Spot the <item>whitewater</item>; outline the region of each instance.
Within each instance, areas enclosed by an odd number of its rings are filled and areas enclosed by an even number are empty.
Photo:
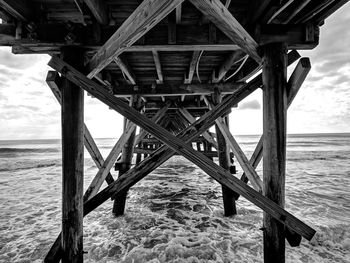
[[[221,186],[202,171],[183,157],[175,156],[129,190],[125,215],[117,218],[111,214],[113,202],[109,200],[84,219],[84,262],[179,262],[263,262],[262,231],[262,211],[242,197],[237,201],[238,215],[224,218],[221,191]],[[286,209],[317,231],[315,236],[310,242],[304,239],[299,247],[291,248],[286,241],[286,262],[350,262],[350,134],[320,134],[316,135],[288,135],[286,186]],[[59,140],[31,140],[26,141],[0,141],[0,262],[41,262],[60,231],[61,213],[61,149]],[[260,136],[236,136],[249,159]],[[85,190],[97,172],[97,168],[85,151]],[[96,141],[105,158],[117,139],[98,139]],[[238,172],[236,176],[240,177],[243,171],[236,162]],[[262,178],[262,165],[257,168],[258,173]],[[118,173],[111,171],[115,178]]]

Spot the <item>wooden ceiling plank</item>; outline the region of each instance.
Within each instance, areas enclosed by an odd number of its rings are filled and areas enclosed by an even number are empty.
[[[97,22],[103,25],[107,25],[109,21],[107,5],[106,5],[105,1],[101,0],[84,0],[84,1],[92,13],[95,18],[96,18]]]
[[[235,43],[243,50],[255,60],[259,63],[261,63],[261,58],[258,54],[257,50],[258,44],[225,7],[220,0],[190,0],[193,5],[198,9],[206,16],[225,34]]]
[[[87,66],[91,71],[88,75],[89,79],[93,77],[100,71],[110,63],[112,62],[113,58],[119,56],[125,49],[133,44],[144,35],[159,22],[185,0],[144,0],[128,18],[109,39],[98,51],[89,62]]]

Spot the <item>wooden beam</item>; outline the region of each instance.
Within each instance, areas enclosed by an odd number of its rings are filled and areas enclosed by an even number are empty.
[[[227,144],[231,146],[230,147],[237,159],[240,164],[246,175],[250,180],[255,190],[259,192],[262,192],[262,181],[258,175],[255,170],[250,164],[247,158],[237,142],[231,134],[229,130],[222,117],[219,117],[215,122],[217,126],[220,130],[225,139]],[[205,97],[205,101],[211,109],[215,106],[206,98]]]
[[[278,205],[284,208],[285,198],[285,177],[286,155],[286,121],[287,99],[287,84],[286,80],[287,70],[287,48],[285,44],[281,43],[274,43],[262,47],[263,57],[263,116],[263,132],[264,136],[263,143],[263,169],[264,195]],[[264,223],[264,263],[275,262],[285,263],[285,226],[269,214],[264,213],[263,221]]]
[[[33,5],[31,1],[25,0],[26,1],[10,0],[0,0],[0,7],[1,7],[8,13],[16,19],[22,21],[28,22],[32,20],[34,15]]]
[[[231,163],[230,159],[234,157],[230,155],[230,149],[228,145],[224,136],[217,125],[215,125],[216,134],[217,134],[218,149],[219,165],[225,169],[229,171]],[[222,185],[222,193],[224,209],[224,214],[225,216],[229,216],[236,215],[237,213],[236,207],[235,198],[234,199],[236,193],[224,185]],[[221,95],[217,92],[213,94],[213,100],[215,104],[216,105],[220,103],[222,99]],[[224,123],[226,124],[224,125],[228,127],[228,123]]]
[[[256,38],[260,45],[263,45],[276,42],[285,42],[288,49],[312,49],[318,45],[319,41],[319,27],[315,25],[308,24],[306,25],[302,24],[298,25],[289,25],[271,24],[269,25],[262,25],[256,36]]]
[[[182,13],[182,4],[181,4],[177,6],[176,9],[176,24],[180,24],[181,23]]]
[[[311,19],[325,10],[327,10],[330,5],[334,2],[338,2],[340,1],[330,0],[322,0],[308,12],[294,21],[292,21],[296,24],[307,23],[310,21],[312,21]]]
[[[251,0],[250,3],[248,15],[247,14],[248,23],[253,24],[259,19],[266,9],[272,0]]]
[[[89,79],[93,77],[111,62],[114,58],[119,56],[128,47],[132,45],[179,5],[185,0],[144,0],[137,8],[110,38],[98,51],[88,63],[88,67],[91,71],[88,75]]]
[[[289,12],[287,17],[280,22],[283,24],[288,24],[302,9],[312,1],[310,0],[302,0],[302,2],[301,0],[293,11]]]
[[[179,112],[187,119],[190,124],[195,123],[196,120],[187,109],[183,108],[179,108]],[[218,149],[218,144],[210,134],[206,131],[203,133],[203,137],[216,149]]]
[[[170,85],[159,85],[153,86],[153,90],[151,85],[139,85],[136,91],[133,85],[123,85],[114,87],[113,94],[117,97],[128,97],[136,94],[145,97],[177,96],[186,95],[208,95],[213,93],[217,89],[224,94],[231,94],[238,88],[244,84],[243,82],[229,82],[225,83],[212,83],[194,84]]]
[[[161,64],[158,51],[154,50],[152,50],[153,57],[157,73],[158,79],[156,81],[157,84],[163,84],[164,81],[163,76]]]
[[[100,169],[105,161],[104,160],[90,132],[85,124],[84,125],[84,144],[92,159],[96,165],[98,169]],[[61,105],[61,89],[60,87],[62,83],[62,79],[58,74],[56,71],[48,71],[47,77],[46,78],[46,82],[50,88],[60,105]],[[111,174],[108,171],[108,173],[105,178],[107,184],[111,184],[114,180]]]
[[[288,95],[287,102],[288,109],[294,99],[307,76],[311,68],[311,66],[309,58],[301,58],[289,79],[287,85],[287,91]],[[263,137],[262,135],[253,153],[249,162],[255,168],[257,167],[262,158],[263,154]],[[246,183],[249,181],[244,172],[240,179]],[[239,198],[239,194],[236,198],[237,199]]]
[[[321,23],[327,18],[344,5],[350,0],[341,0],[333,2],[333,4],[325,10],[319,13],[316,17],[317,22],[320,23]]]
[[[151,119],[154,123],[158,123],[165,115],[167,111],[168,110],[170,105],[169,100]],[[145,138],[148,133],[145,130],[141,129],[140,128],[140,133],[136,136],[135,140],[134,145],[135,146],[141,141]]]
[[[131,187],[170,158],[176,152],[166,147],[161,147],[148,158],[136,166],[103,190],[90,200],[84,204],[84,215],[88,214],[112,196],[118,197],[118,194]],[[227,110],[226,109],[234,106],[256,90],[262,86],[262,81],[261,76],[256,76],[254,79],[241,88],[236,90],[235,93],[225,98],[223,102],[211,111],[204,114],[194,123],[188,127],[177,136],[188,143],[190,143],[197,137],[212,126],[217,117],[223,116]],[[59,262],[62,252],[60,244],[61,235],[59,235],[45,258],[45,263],[52,262]],[[288,53],[289,64],[291,64],[300,57],[296,51]],[[54,63],[55,62],[51,60],[50,64]],[[57,69],[62,68],[57,65]],[[164,123],[164,127],[168,126]]]
[[[192,58],[188,69],[188,73],[185,74],[184,84],[191,84],[196,68],[196,66],[200,58],[202,51],[194,51],[192,55]]]
[[[238,52],[232,52],[222,64],[217,71],[215,70],[213,70],[212,77],[212,83],[219,83],[224,78],[226,74],[237,61],[245,55],[241,53],[243,52],[236,51]]]
[[[132,70],[129,65],[125,60],[120,57],[116,57],[115,56],[114,61],[118,66],[122,72],[124,74],[125,74],[128,80],[129,83],[133,85],[136,85],[136,78]]]
[[[163,128],[155,124],[119,99],[110,94],[93,81],[89,79],[66,63],[57,57],[53,57],[49,62],[49,66],[62,73],[73,82],[89,92],[98,99],[118,112],[128,119],[147,131],[167,145],[175,151],[181,154],[186,158],[198,166],[220,183],[224,184],[232,190],[237,192],[272,216],[274,218],[310,240],[316,232],[312,229],[270,200],[254,190],[238,179],[232,176],[230,173],[214,163],[208,161],[206,157],[196,151],[180,139],[170,134]],[[215,112],[223,114],[227,111],[228,105],[231,105],[232,101],[237,99],[237,93],[236,96],[227,98],[222,103],[215,107]],[[250,94],[250,90],[247,88],[248,84],[239,90],[240,97],[244,97],[246,94]],[[209,119],[207,114],[202,117]],[[209,117],[213,117],[213,114],[209,114]],[[250,88],[256,87],[249,85]]]
[[[63,254],[62,263],[75,262],[83,262],[83,200],[84,156],[84,114],[84,90],[67,79],[64,79],[62,83],[62,182],[62,244]],[[68,47],[62,50],[63,59],[81,70],[83,69],[83,51],[78,49]]]
[[[122,146],[123,146],[122,150],[122,154],[120,162],[121,166],[119,169],[119,173],[118,177],[120,177],[130,169],[133,155],[133,147],[135,139],[135,134],[136,130],[137,129],[133,129],[128,139]],[[119,198],[114,200],[113,208],[112,211],[113,215],[118,216],[120,216],[124,214],[127,195],[127,191],[124,192],[124,193],[119,196]],[[129,121],[125,131],[131,126],[135,125]],[[131,104],[135,104],[133,100]],[[136,128],[136,124],[135,127]]]
[[[258,45],[256,42],[240,24],[227,9],[221,2],[220,0],[190,0],[193,5],[195,6],[206,16],[224,33],[235,43],[244,51],[260,64],[261,59],[257,52]]]
[[[110,153],[100,168],[98,172],[90,184],[90,185],[86,191],[84,197],[84,201],[86,201],[97,194],[103,182],[113,166],[120,153],[121,153],[124,146],[135,131],[136,129],[136,125],[132,123],[131,123],[118,140],[114,147],[112,149]]]
[[[97,22],[103,25],[107,25],[109,21],[108,12],[107,6],[104,0],[84,0],[84,1],[89,8],[95,18],[96,18]]]

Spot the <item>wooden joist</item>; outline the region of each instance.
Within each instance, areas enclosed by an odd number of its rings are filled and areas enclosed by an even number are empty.
[[[163,76],[161,64],[159,56],[159,52],[156,50],[152,50],[152,53],[155,65],[158,78],[156,81],[157,84],[163,84],[164,79]]]
[[[184,84],[191,84],[196,68],[198,62],[201,56],[202,51],[197,50],[199,51],[193,51],[192,58],[190,64],[188,68],[188,72],[186,73],[185,74]]]
[[[133,44],[180,4],[185,0],[144,0],[137,8],[102,47],[98,51],[88,63],[88,67],[91,71],[88,75],[89,79],[93,77],[105,67],[112,62],[113,58],[119,56],[125,49]]]
[[[143,97],[153,97],[170,96],[193,95],[208,95],[214,93],[215,89],[217,89],[223,94],[231,94],[238,88],[243,85],[243,82],[229,82],[225,83],[219,83],[187,84],[177,85],[179,86],[171,85],[159,85],[153,86],[139,85],[135,90],[133,85],[123,85],[115,87],[114,88],[113,92],[116,97],[128,97],[131,95],[139,95]]]
[[[119,56],[114,58],[114,61],[118,66],[122,72],[127,78],[128,82],[133,85],[136,85],[136,79],[135,75],[127,62],[127,61]]]
[[[0,7],[2,7],[5,11],[16,19],[20,21],[23,21],[28,22],[32,20],[34,16],[33,4],[28,0],[23,1],[13,0],[0,0]]]
[[[245,184],[245,183],[234,177],[227,171],[214,163],[210,162],[205,156],[199,153],[194,150],[182,140],[170,134],[163,128],[155,124],[132,108],[97,85],[94,81],[90,80],[82,74],[60,59],[53,56],[49,63],[50,66],[61,73],[72,82],[81,87],[93,95],[98,99],[153,135],[174,150],[198,166],[204,171],[220,183],[225,185],[232,190],[237,192],[256,205],[281,223],[289,227],[296,232],[309,240],[313,237],[316,231],[311,228],[270,200]],[[227,100],[215,107],[216,111],[227,111]],[[246,93],[250,93],[246,86],[240,88],[240,96],[244,96]],[[233,98],[231,96],[228,102],[232,102]],[[208,117],[212,117],[211,113]]]
[[[96,165],[98,169],[100,169],[105,161],[104,160],[90,132],[85,124],[84,125],[84,144],[92,159]],[[60,87],[62,80],[61,78],[56,71],[48,71],[47,78],[46,76],[46,81],[48,85],[52,91],[58,102],[61,104],[61,89]],[[107,184],[111,184],[114,180],[111,174],[108,172],[105,178]]]
[[[84,1],[89,8],[91,12],[95,18],[99,23],[104,25],[108,24],[109,21],[108,12],[107,6],[104,0],[84,0]]]
[[[84,204],[84,215],[88,214],[99,206],[111,197],[117,197],[118,193],[122,193],[131,187],[174,155],[175,151],[166,147],[161,147],[148,158],[134,167],[121,177],[100,192],[94,197]],[[188,143],[189,143],[199,136],[205,131],[209,129],[214,123],[217,118],[224,115],[228,108],[232,107],[241,101],[256,90],[262,86],[261,75],[256,77],[250,82],[236,91],[210,112],[203,114],[200,119],[188,127],[177,136]],[[45,263],[54,262],[59,262],[61,255],[60,239],[62,235],[59,235],[45,258]],[[288,54],[289,64],[291,64],[301,56],[294,50]],[[163,125],[167,128],[167,123]]]
[[[235,43],[244,51],[260,64],[261,59],[257,52],[258,45],[254,39],[250,35],[233,16],[221,2],[220,0],[190,0],[193,5],[195,6],[224,33]]]

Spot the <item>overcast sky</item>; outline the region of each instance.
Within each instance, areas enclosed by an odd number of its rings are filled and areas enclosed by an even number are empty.
[[[332,15],[321,28],[320,45],[312,51],[299,51],[304,56],[310,57],[312,69],[290,108],[288,112],[288,133],[319,133],[350,132],[350,32],[349,28],[350,22],[350,5],[349,3]],[[0,140],[19,139],[60,138],[60,107],[45,82],[47,71],[51,69],[46,65],[49,59],[47,55],[12,55],[10,48],[0,47]],[[106,137],[110,138],[119,136],[121,131],[122,117],[95,99],[85,96],[85,121],[91,132],[93,137],[100,138]],[[262,134],[262,108],[261,91],[257,91],[240,104],[238,108],[232,110],[230,126],[233,134]],[[293,66],[289,70],[289,75],[292,71]]]

